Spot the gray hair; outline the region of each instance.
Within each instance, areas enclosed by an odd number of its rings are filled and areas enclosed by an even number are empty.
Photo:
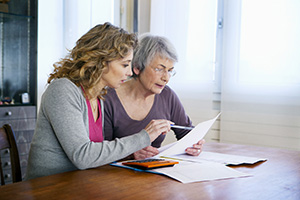
[[[174,62],[178,62],[178,58],[176,50],[172,43],[166,38],[161,36],[154,36],[148,33],[144,34],[139,37],[138,44],[137,48],[135,48],[132,63],[132,67],[135,68],[139,69],[141,73],[145,68],[156,56],[160,56],[161,58],[168,59]],[[133,73],[132,77],[138,77],[138,75],[134,73],[134,70]]]

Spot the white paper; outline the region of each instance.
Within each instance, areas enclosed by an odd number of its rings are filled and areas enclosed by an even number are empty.
[[[204,151],[198,156],[191,156],[186,154],[182,154],[169,156],[171,158],[181,160],[196,162],[200,163],[207,162],[213,162],[228,165],[250,164],[253,164],[260,161],[264,161],[268,159],[264,158],[261,158],[245,156],[234,155],[211,152],[208,152]]]
[[[172,167],[159,168],[150,170],[145,170],[137,169],[133,167],[123,165],[121,161],[110,165],[129,169],[137,171],[149,172],[157,174],[164,175],[179,181],[183,183],[187,183],[203,181],[216,180],[221,179],[236,178],[241,177],[252,176],[252,175],[244,173],[238,171],[228,167],[222,164],[210,162],[200,163],[184,161],[180,161],[179,164],[176,164]]]
[[[222,179],[235,178],[240,177],[251,176],[251,175],[243,173],[233,169],[221,164],[215,163],[194,163],[181,161],[181,162],[173,167],[164,168],[160,168],[151,170],[168,176],[179,181],[183,183],[188,183],[202,181],[215,180]]]
[[[179,160],[179,164],[177,164],[172,167],[161,168],[149,170],[144,171],[148,172],[166,175],[183,183],[188,183],[200,181],[204,181],[222,179],[235,178],[240,177],[251,176],[251,175],[243,173],[231,168],[226,166],[226,165],[230,164],[234,165],[246,163],[247,164],[252,164],[266,159],[225,154],[210,152],[203,152],[198,156],[192,156],[185,154],[185,149],[191,146],[203,138],[211,127],[220,114],[218,114],[215,118],[198,124],[195,128],[179,141],[170,144],[159,148],[160,154],[152,158],[163,157],[166,159],[175,159]],[[112,165],[121,167],[125,166],[121,162],[112,164]],[[127,168],[135,170],[142,171],[128,166],[124,167]]]
[[[159,151],[160,152],[161,152],[167,149],[176,144],[176,142],[172,142],[174,143],[167,144],[163,146],[158,149]],[[156,156],[155,155],[155,157],[156,157]]]
[[[159,148],[160,153],[155,157],[164,156],[174,155],[178,154],[185,153],[185,149],[188,147],[191,147],[200,140],[203,139],[206,134],[221,113],[219,113],[216,117],[210,120],[199,123],[195,128],[178,141],[175,142],[170,145],[170,147],[164,150],[163,148]]]

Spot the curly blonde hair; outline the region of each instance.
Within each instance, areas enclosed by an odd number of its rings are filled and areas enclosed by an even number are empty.
[[[101,25],[97,25],[91,29],[76,42],[76,45],[67,56],[54,64],[54,70],[50,75],[47,81],[49,85],[54,79],[63,78],[67,78],[75,84],[84,88],[86,97],[90,99],[95,97],[93,90],[96,89],[95,87],[100,80],[102,76],[104,69],[108,67],[108,62],[126,57],[128,53],[136,47],[137,43],[137,36],[109,23],[106,23]],[[101,91],[98,91],[96,96],[102,99],[106,92],[105,88]]]

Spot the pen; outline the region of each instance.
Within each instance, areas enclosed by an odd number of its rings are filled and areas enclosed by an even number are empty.
[[[171,124],[171,128],[175,128],[182,129],[192,130],[194,127],[190,127],[182,126]]]

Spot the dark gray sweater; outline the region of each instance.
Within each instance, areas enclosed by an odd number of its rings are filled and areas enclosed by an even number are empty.
[[[105,98],[104,107],[105,105],[105,115],[104,119],[105,121],[104,125],[105,137],[106,140],[112,140],[116,138],[121,138],[130,135],[141,130],[148,125],[150,121],[154,119],[166,119],[171,121],[178,125],[187,126],[192,126],[192,122],[185,112],[184,108],[175,92],[169,87],[165,85],[165,87],[160,94],[156,94],[155,97],[154,102],[149,112],[145,118],[141,120],[135,120],[131,118],[127,113],[114,89],[109,89]],[[173,129],[174,132],[178,140],[185,136],[190,130],[177,129]],[[161,134],[151,145],[158,148],[164,140],[165,136]]]
[[[42,97],[41,104],[38,116],[37,123],[30,150],[27,170],[26,179],[30,179],[34,178],[58,173],[80,169],[94,168],[123,158],[145,147],[150,145],[150,139],[148,133],[144,130],[130,136],[110,141],[105,141],[98,143],[91,142],[89,138],[88,115],[88,110],[85,98],[80,87],[78,87],[69,80],[65,78],[61,78],[53,81],[47,88]]]

